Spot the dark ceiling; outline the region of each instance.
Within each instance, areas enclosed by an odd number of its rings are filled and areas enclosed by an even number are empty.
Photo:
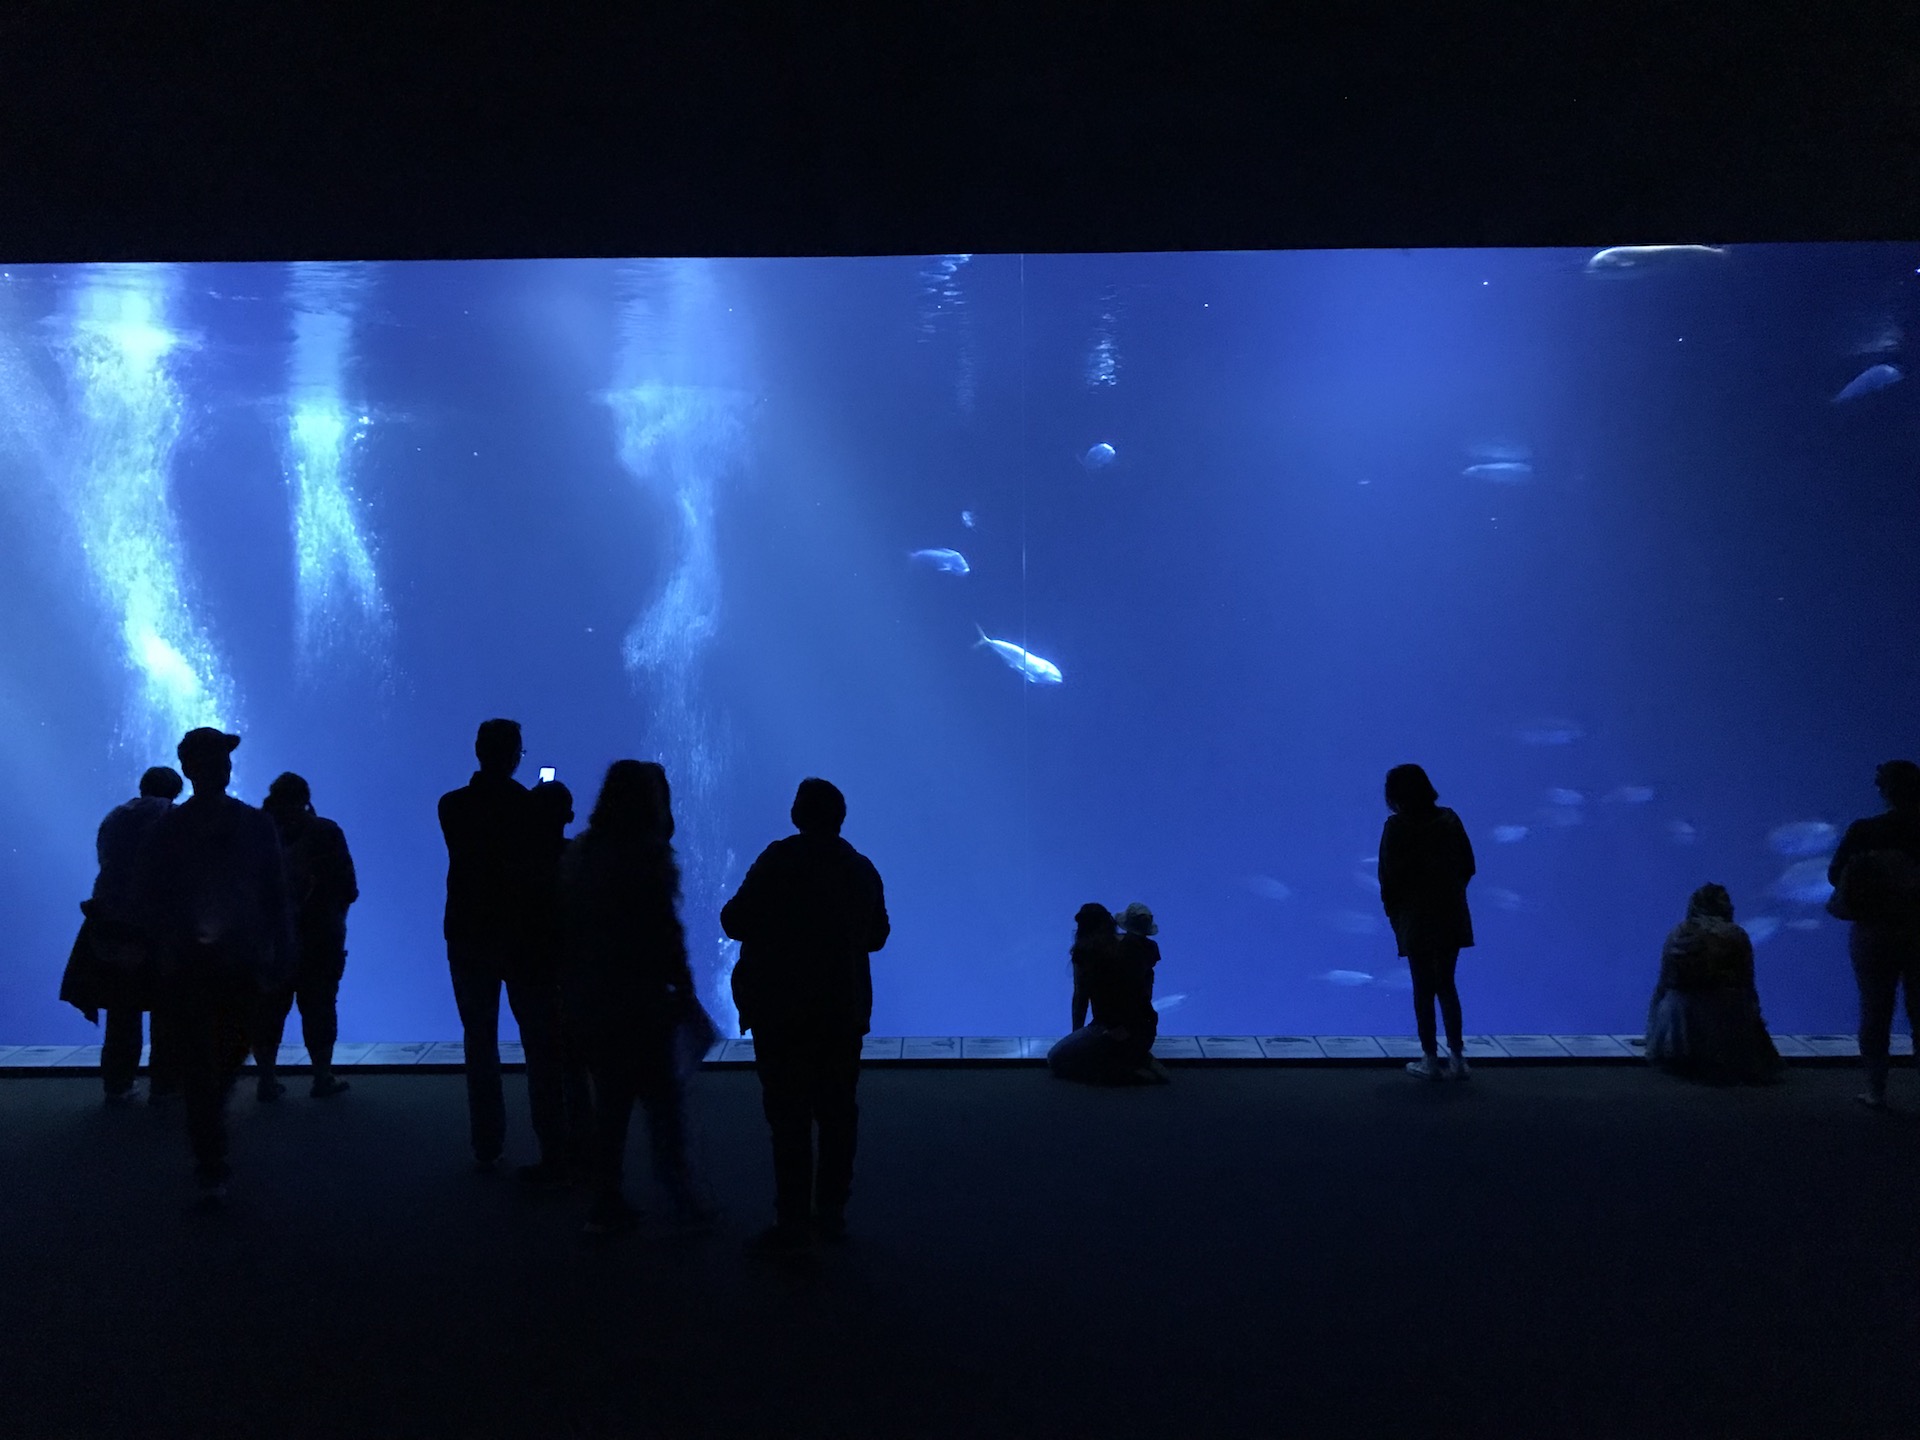
[[[16,0],[0,11],[0,255],[9,259],[977,251],[1920,237],[1920,31],[1909,7],[1683,0],[1666,3],[1108,3],[629,5],[618,20],[568,19],[571,6],[413,0],[335,5]]]

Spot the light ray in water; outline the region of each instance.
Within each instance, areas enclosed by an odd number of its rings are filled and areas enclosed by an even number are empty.
[[[961,274],[973,257],[969,253],[932,256],[921,272],[921,341],[930,342],[949,330],[956,341],[954,405],[962,415],[972,415],[977,389],[972,332],[972,318],[961,282]]]
[[[620,272],[621,338],[613,385],[604,398],[611,412],[618,458],[641,490],[661,503],[666,522],[667,580],[627,631],[622,654],[631,683],[646,705],[648,721],[641,746],[664,763],[673,786],[688,926],[712,924],[731,882],[736,858],[719,827],[727,757],[724,733],[704,694],[704,660],[722,621],[722,580],[715,527],[722,489],[747,466],[751,394],[727,345],[732,322],[712,264],[698,260],[636,264]],[[690,950],[697,955],[711,942],[718,958],[707,1001],[724,1030],[738,1029],[728,983],[737,948],[715,932],[705,940],[690,935]]]
[[[287,477],[293,500],[298,640],[302,670],[306,673],[339,647],[354,645],[377,654],[388,632],[388,616],[371,549],[361,529],[361,505],[352,488],[353,468],[371,418],[347,398],[356,316],[366,284],[359,266],[295,263],[289,285],[293,329],[288,402]]]
[[[1121,365],[1121,359],[1117,339],[1120,306],[1117,289],[1110,287],[1101,296],[1099,312],[1085,367],[1085,377],[1088,388],[1093,389],[1116,386]]]
[[[69,378],[76,434],[69,502],[97,590],[114,616],[126,663],[136,681],[122,729],[122,742],[151,754],[167,754],[184,731],[201,725],[230,726],[234,713],[231,682],[191,605],[169,486],[170,461],[181,430],[182,400],[172,369],[185,342],[171,325],[178,280],[169,266],[91,266],[73,291],[62,352]]]

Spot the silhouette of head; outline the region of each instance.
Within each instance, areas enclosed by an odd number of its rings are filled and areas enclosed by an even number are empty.
[[[482,773],[510,777],[518,767],[524,751],[521,727],[517,721],[496,718],[484,721],[479,727],[475,742],[475,754]]]
[[[623,758],[610,764],[588,823],[598,833],[671,840],[674,829],[671,813],[670,788],[663,768],[656,763]]]
[[[1385,783],[1385,800],[1390,810],[1397,814],[1432,808],[1437,803],[1438,793],[1423,768],[1417,764],[1405,763],[1394,767],[1387,772]]]
[[[573,798],[569,787],[556,780],[538,782],[530,791],[543,821],[561,831],[575,819]]]
[[[1734,918],[1734,907],[1729,892],[1719,883],[1709,883],[1699,888],[1690,896],[1687,911],[1688,918],[1713,918],[1731,922]]]
[[[1887,803],[1895,809],[1906,810],[1920,808],[1920,765],[1908,760],[1893,760],[1880,765],[1876,772],[1876,786]]]
[[[181,770],[197,793],[223,793],[231,780],[233,750],[240,744],[240,737],[209,727],[200,727],[189,731],[181,738],[176,751]]]
[[[304,778],[294,772],[284,772],[271,783],[261,806],[283,828],[294,825],[313,813],[310,786]]]
[[[1107,907],[1098,903],[1090,902],[1081,906],[1074,916],[1077,937],[1112,936],[1115,930],[1115,917]]]
[[[150,798],[160,798],[171,801],[177,798],[185,787],[181,775],[169,766],[153,766],[144,771],[139,783],[139,796]]]
[[[1132,902],[1127,905],[1119,918],[1120,927],[1129,933],[1147,936],[1157,934],[1158,927],[1150,908],[1141,902]]]
[[[790,813],[792,822],[800,832],[837,835],[843,826],[847,810],[845,798],[840,790],[829,781],[811,776],[800,783]]]

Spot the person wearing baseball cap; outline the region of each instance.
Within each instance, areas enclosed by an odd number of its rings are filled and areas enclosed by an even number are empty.
[[[194,793],[158,819],[141,854],[137,884],[142,912],[156,951],[160,1006],[167,1012],[179,1056],[190,1140],[203,1200],[214,1204],[225,1198],[228,1175],[225,1099],[247,1055],[250,1023],[263,996],[287,983],[296,959],[292,906],[277,830],[268,815],[227,793],[238,736],[208,726],[187,731],[177,746],[179,764]]]

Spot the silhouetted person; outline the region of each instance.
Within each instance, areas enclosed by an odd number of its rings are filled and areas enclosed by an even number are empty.
[[[810,1224],[826,1239],[843,1236],[857,1139],[857,1087],[863,1038],[870,1026],[872,995],[870,953],[882,949],[890,933],[881,879],[873,865],[839,835],[847,810],[842,792],[823,779],[802,780],[790,811],[797,834],[774,842],[761,853],[720,915],[724,933],[742,943],[731,986],[742,1029],[753,1034],[765,1114],[771,1128],[776,1187],[776,1223],[758,1242],[775,1249],[807,1244]],[[819,1140],[817,1178],[813,1134],[817,1123]]]
[[[1875,785],[1889,808],[1882,814],[1854,821],[1847,829],[1828,869],[1835,892],[1829,908],[1840,918],[1852,921],[1849,950],[1860,994],[1859,1045],[1868,1086],[1859,1099],[1876,1109],[1885,1106],[1890,1032],[1897,990],[1903,990],[1908,1018],[1920,1058],[1920,765],[1899,759],[1878,766]]]
[[[294,911],[298,960],[292,983],[264,997],[254,1041],[254,1058],[258,1068],[257,1095],[262,1102],[276,1100],[285,1089],[277,1077],[277,1055],[290,1009],[297,999],[304,1040],[313,1068],[310,1096],[323,1099],[346,1091],[350,1085],[333,1074],[332,1062],[338,1032],[337,999],[346,960],[346,921],[348,908],[358,899],[357,879],[345,835],[336,823],[316,814],[307,780],[289,771],[276,778],[261,805],[279,832]]]
[[[1454,978],[1459,951],[1475,944],[1466,893],[1476,868],[1471,843],[1456,812],[1437,804],[1437,791],[1420,765],[1402,764],[1387,772],[1384,799],[1392,812],[1383,829],[1378,858],[1378,879],[1383,907],[1395,933],[1399,954],[1407,959],[1414,988],[1414,1008],[1423,1057],[1407,1066],[1409,1072],[1426,1079],[1469,1076],[1463,1046],[1461,1006]],[[1434,1010],[1438,1001],[1452,1058],[1444,1068],[1439,1061]]]
[[[636,1216],[623,1195],[624,1151],[635,1099],[646,1109],[655,1175],[669,1193],[682,1223],[702,1223],[712,1214],[694,1194],[686,1153],[683,1069],[676,1054],[675,1031],[696,1001],[678,909],[680,877],[671,842],[673,827],[668,783],[660,765],[623,759],[610,766],[585,832],[571,843],[561,865],[561,891],[567,931],[563,995],[591,1063],[597,1123],[593,1170],[595,1193],[586,1228],[593,1234],[629,1229]]]
[[[539,902],[534,949],[538,958],[535,973],[551,967],[557,978],[565,944],[562,922],[559,869],[569,842],[566,831],[576,818],[571,790],[559,780],[542,780],[531,788],[541,869]],[[578,1017],[565,1003],[564,989],[557,992],[557,1040],[566,1123],[568,1161],[578,1172],[587,1173],[592,1166],[595,1118],[586,1041],[577,1023]]]
[[[159,961],[159,1009],[166,1013],[180,1051],[189,1133],[199,1182],[208,1201],[223,1198],[229,1173],[224,1112],[227,1093],[247,1055],[249,1027],[264,994],[289,982],[296,960],[292,910],[278,832],[266,814],[225,793],[239,737],[206,727],[189,731],[178,745],[179,766],[194,789],[191,797],[159,817],[139,855],[137,888]]]
[[[1149,907],[1139,902],[1131,902],[1118,918],[1119,930],[1118,948],[1123,970],[1136,977],[1145,1002],[1139,1022],[1150,1063],[1152,1045],[1157,1037],[1158,1015],[1151,1002],[1161,953],[1154,936],[1158,933],[1157,923]]]
[[[155,970],[151,943],[139,911],[136,887],[138,852],[155,825],[184,789],[181,776],[170,767],[154,766],[142,773],[137,797],[118,806],[103,819],[95,836],[99,870],[89,899],[81,905],[84,918],[64,975],[59,996],[97,1024],[100,1009],[107,1011],[100,1066],[103,1088],[110,1104],[133,1100],[142,1044],[142,1012],[153,1009]],[[149,1099],[157,1101],[178,1088],[179,1080],[166,1025],[156,1014],[149,1067]]]
[[[1074,981],[1074,1031],[1054,1045],[1047,1056],[1051,1073],[1057,1078],[1101,1084],[1120,1084],[1169,1078],[1150,1053],[1157,1022],[1150,1001],[1151,967],[1140,946],[1124,948],[1115,933],[1115,917],[1105,906],[1090,902],[1076,912],[1071,958]]]
[[[1664,945],[1658,984],[1650,1005],[1645,1050],[1648,1060],[1668,1072],[1707,1081],[1758,1083],[1774,1078],[1782,1064],[1763,1019],[1755,985],[1753,948],[1748,934],[1735,922],[1732,899],[1723,886],[1708,883],[1689,898],[1686,919],[1670,933]]]
[[[480,725],[474,746],[479,768],[468,784],[441,797],[438,813],[449,856],[444,929],[453,988],[462,1023],[472,1146],[479,1169],[492,1170],[504,1150],[506,1120],[498,1046],[499,1001],[503,984],[521,1034],[534,1132],[541,1152],[540,1163],[521,1167],[521,1178],[540,1184],[562,1184],[568,1177],[565,1109],[558,1049],[558,1005],[551,956],[539,954],[542,882],[549,866],[531,793],[513,778],[523,754],[521,729],[513,720],[491,719]]]
[[[1075,933],[1070,953],[1071,972],[1073,977],[1072,1010],[1073,1030],[1077,1031],[1085,1027],[1097,978],[1108,966],[1117,950],[1116,920],[1108,908],[1095,902],[1088,902],[1075,913]]]

